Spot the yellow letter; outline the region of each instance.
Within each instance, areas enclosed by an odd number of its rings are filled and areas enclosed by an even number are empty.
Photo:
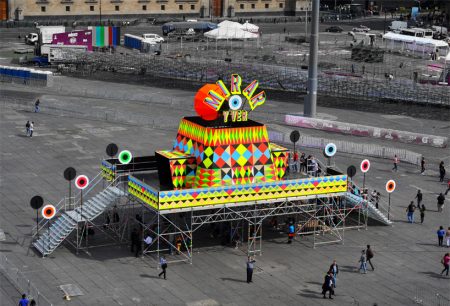
[[[266,97],[264,90],[253,97],[249,102],[250,107],[253,111],[256,107],[260,106],[265,103]]]
[[[237,74],[232,74],[231,79],[231,94],[241,94],[241,85],[242,81],[241,77]]]
[[[250,100],[257,88],[259,84],[257,80],[255,80],[247,86],[243,91],[243,95],[249,100]]]
[[[223,111],[224,121],[225,123],[228,122],[229,111]]]
[[[225,96],[225,97],[229,97],[231,95],[229,91],[225,85],[222,80],[217,81],[216,83],[220,88],[222,92]]]

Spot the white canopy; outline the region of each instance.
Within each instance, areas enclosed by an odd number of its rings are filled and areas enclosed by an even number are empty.
[[[245,32],[246,31],[254,33],[258,33],[259,31],[259,27],[257,25],[249,23],[247,20],[242,26],[242,28]]]
[[[383,37],[383,39],[409,43],[414,43],[418,45],[432,45],[435,47],[449,47],[449,46],[445,41],[432,39],[428,38],[417,37],[398,34],[391,32],[387,32]]]
[[[225,20],[221,22],[217,25],[219,29],[220,28],[234,28],[243,29],[243,25],[237,22],[229,21],[230,20]]]
[[[218,40],[231,39],[237,39],[241,40],[246,39],[255,39],[259,37],[259,35],[257,34],[248,32],[238,28],[220,27],[218,28],[204,33],[204,36],[210,38]]]

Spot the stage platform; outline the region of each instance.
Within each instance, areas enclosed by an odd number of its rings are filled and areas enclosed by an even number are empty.
[[[128,175],[128,190],[129,194],[135,197],[153,209],[162,213],[167,213],[183,211],[210,209],[222,205],[246,205],[265,204],[271,202],[278,202],[299,200],[310,198],[315,196],[322,197],[330,197],[337,196],[347,191],[347,175],[338,175],[315,177],[306,177],[302,175],[289,176],[285,179],[273,182],[262,182],[253,184],[216,186],[207,188],[196,188],[172,190],[167,190],[159,185],[158,174],[155,172]]]

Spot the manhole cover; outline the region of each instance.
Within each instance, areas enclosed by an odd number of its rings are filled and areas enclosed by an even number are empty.
[[[65,284],[67,285],[62,285],[58,287],[64,292],[65,296],[72,296],[70,297],[76,296],[80,296],[84,295],[84,294],[78,286],[73,284]]]

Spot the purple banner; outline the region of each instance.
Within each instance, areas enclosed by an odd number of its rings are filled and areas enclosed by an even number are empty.
[[[63,33],[53,34],[52,43],[52,44],[61,45],[82,45],[87,46],[88,51],[92,51],[92,31],[90,30],[82,30],[80,31],[67,32]]]

